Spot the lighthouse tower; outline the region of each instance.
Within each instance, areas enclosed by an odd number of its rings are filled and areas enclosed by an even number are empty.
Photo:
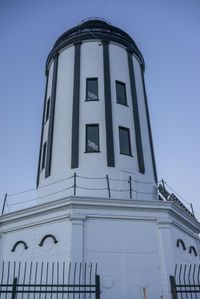
[[[199,264],[199,239],[200,225],[196,219],[175,196],[157,196],[157,178],[149,116],[144,79],[144,60],[134,41],[127,33],[103,20],[94,19],[83,22],[63,34],[56,42],[47,59],[46,66],[46,86],[40,150],[37,179],[37,205],[0,216],[0,263],[0,281],[7,285],[11,274],[34,286],[40,278],[39,285],[43,283],[50,286],[56,292],[54,273],[56,273],[56,284],[63,284],[66,263],[69,267],[68,285],[73,278],[73,288],[78,274],[78,290],[85,280],[81,280],[82,273],[89,273],[89,284],[92,271],[92,267],[87,270],[87,265],[97,264],[100,278],[101,299],[171,299],[171,290],[169,276],[174,274],[176,264]],[[68,298],[83,298],[78,294],[69,294]],[[74,271],[72,275],[71,264]]]
[[[156,185],[157,179],[150,125],[144,82],[144,60],[134,41],[128,34],[104,21],[100,20],[89,20],[65,32],[56,42],[48,57],[46,65],[46,74],[47,78],[44,114],[42,128],[41,144],[37,183],[39,195],[44,195],[44,189],[39,187],[49,184],[51,193],[63,189],[66,196],[72,193],[71,187],[73,180],[64,179],[76,175],[76,195],[108,197],[108,185],[110,186],[109,195],[115,198],[130,198],[129,188],[131,183],[132,196],[136,199],[143,199],[146,192],[145,200],[156,200]],[[53,182],[64,180],[57,188]]]

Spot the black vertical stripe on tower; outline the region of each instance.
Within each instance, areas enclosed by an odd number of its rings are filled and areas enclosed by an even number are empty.
[[[156,166],[154,151],[153,142],[152,134],[151,130],[151,126],[149,112],[147,99],[146,92],[144,76],[144,72],[145,71],[141,70],[142,76],[143,87],[145,103],[146,112],[147,120],[148,130],[150,142],[151,153],[152,159],[153,168],[155,181],[156,183],[158,182]]]
[[[37,176],[36,187],[38,187],[39,183],[40,172],[41,164],[42,147],[43,140],[44,126],[45,113],[46,107],[47,97],[47,93],[49,77],[48,71],[47,70],[46,77],[46,84],[45,91],[44,102],[43,109],[42,124],[41,133],[40,142],[39,159],[38,163]]]
[[[135,129],[136,142],[137,154],[138,160],[139,172],[144,174],[145,173],[145,169],[143,153],[142,140],[141,135],[140,122],[138,108],[138,101],[137,96],[135,79],[133,63],[132,57],[132,53],[127,49],[128,61],[129,72],[130,80],[131,94],[132,98],[133,114]]]
[[[54,120],[55,110],[56,96],[57,80],[58,62],[58,54],[57,54],[54,59],[53,74],[52,82],[51,97],[51,104],[49,122],[48,134],[47,145],[46,166],[45,167],[45,178],[50,176],[51,170],[52,151],[53,142],[53,138]]]
[[[78,42],[74,44],[75,48],[74,61],[74,82],[73,97],[73,101],[72,122],[72,135],[71,154],[71,168],[78,168],[79,158],[79,111],[80,83],[80,56],[81,42]]]
[[[111,94],[110,79],[110,72],[109,51],[109,42],[104,40],[102,41],[103,47],[103,55],[104,75],[104,84],[105,104],[105,114],[106,132],[106,136],[107,156],[107,166],[112,167],[116,166],[115,165],[114,151],[113,132],[112,110]]]

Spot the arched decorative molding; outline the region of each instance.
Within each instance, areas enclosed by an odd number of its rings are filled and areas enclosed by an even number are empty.
[[[44,242],[47,238],[52,238],[54,242],[54,244],[58,243],[58,242],[54,235],[50,234],[46,234],[48,235],[45,235],[42,239],[39,244],[40,247],[43,246]]]
[[[197,252],[194,246],[190,246],[189,249],[189,253],[192,254],[192,251],[194,253],[195,257],[197,256]]]
[[[178,247],[180,247],[180,243],[182,247],[185,252],[186,248],[185,244],[182,239],[178,239],[176,245]]]
[[[20,244],[23,244],[25,249],[25,250],[29,248],[28,247],[26,243],[26,242],[19,240],[21,241],[18,241],[16,242],[11,250],[13,252],[15,252],[16,247]]]

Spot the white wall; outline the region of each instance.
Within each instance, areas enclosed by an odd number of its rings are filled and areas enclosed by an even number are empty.
[[[3,240],[3,247],[1,259],[5,261],[21,261],[25,262],[36,261],[40,262],[55,261],[68,261],[70,256],[70,243],[71,245],[70,236],[70,223],[66,221],[45,224],[28,227],[13,229],[11,231],[4,233]],[[43,246],[41,248],[39,245],[43,237],[47,235],[47,234],[51,234],[55,236],[58,242],[59,243],[54,244],[52,238],[47,238],[44,242]],[[14,245],[17,241],[24,241],[29,248],[25,250],[23,244],[19,244],[14,252],[11,251]],[[63,227],[63,229],[60,228]]]
[[[103,298],[129,299],[134,298],[142,298],[142,287],[146,288],[148,296],[147,298],[159,298],[161,291],[159,282],[156,286],[155,281],[158,282],[161,274],[160,272],[158,254],[158,245],[156,231],[156,221],[148,221],[117,219],[104,220],[88,220],[85,224],[85,261],[97,261],[100,266],[101,280],[103,294]]]
[[[64,173],[71,167],[71,134],[72,114],[73,92],[74,70],[74,47],[70,47],[59,53],[58,68],[56,98],[55,112],[53,138],[52,156],[51,175],[53,176],[57,174]]]
[[[103,55],[102,44],[99,42],[91,42],[82,43],[81,50],[80,81],[80,108],[79,145],[79,168],[81,172],[87,172],[91,174],[91,176],[95,174],[98,167],[105,169],[107,168],[106,148],[106,144],[105,115],[105,108],[104,89],[103,66]],[[85,139],[86,141],[85,128],[86,124],[99,124],[99,133],[100,153],[85,153]],[[86,102],[86,78],[90,78],[92,77],[98,78],[98,89],[99,101],[90,101]]]
[[[192,235],[190,231],[188,231],[186,227],[185,231],[176,226],[174,226],[172,230],[172,237],[173,241],[174,249],[175,262],[178,264],[182,263],[183,264],[189,263],[194,264],[199,264],[200,261],[199,256],[199,238],[197,238],[193,233]],[[177,240],[180,239],[185,243],[186,249],[184,250],[181,245],[181,243],[179,247],[177,247]],[[196,257],[193,252],[189,254],[189,250],[190,246],[194,246],[194,247],[196,250],[198,255]]]
[[[154,179],[153,167],[152,160],[150,144],[150,136],[149,138],[147,119],[145,103],[144,93],[142,77],[141,71],[141,67],[138,62],[136,58],[134,56],[132,57],[133,61],[135,78],[137,95],[138,99],[138,109],[140,117],[140,122],[142,141],[144,158],[145,168],[145,174],[149,179],[153,181]]]
[[[145,200],[157,199],[152,164],[143,91],[140,65],[135,58],[133,58],[136,80],[136,86],[138,98],[139,113],[142,137],[145,166],[145,174],[140,174],[138,168],[138,162],[136,145],[132,103],[127,53],[126,49],[119,45],[111,43],[109,45],[111,92],[113,127],[114,150],[115,160],[115,167],[107,167],[106,129],[105,124],[104,74],[103,65],[103,46],[100,41],[90,41],[86,41],[81,44],[80,65],[80,106],[79,129],[79,167],[76,169],[71,169],[71,142],[72,124],[74,64],[74,46],[72,45],[65,49],[59,54],[56,99],[54,124],[52,154],[51,174],[49,178],[44,179],[44,169],[41,173],[38,194],[39,197],[47,195],[49,200],[59,199],[63,196],[69,196],[73,194],[73,188],[65,190],[64,189],[72,187],[74,183],[73,179],[64,181],[57,184],[51,184],[72,176],[75,172],[80,176],[95,178],[102,178],[99,180],[77,178],[77,185],[87,189],[76,189],[76,195],[87,196],[108,197],[106,175],[108,174],[110,178],[115,180],[110,181],[111,195],[114,198],[119,198],[130,199],[130,186],[128,182],[130,175],[132,178],[132,198],[137,199]],[[100,152],[96,153],[85,153],[85,144],[86,134],[85,130],[86,124],[99,124],[99,132]],[[119,141],[119,125],[130,129],[131,148],[133,157],[120,154]],[[91,77],[98,78],[98,87],[99,101],[89,102],[85,101],[86,93],[86,79]],[[116,103],[116,89],[115,80],[123,81],[126,85],[127,101],[128,107]],[[48,89],[47,94],[47,99],[51,92],[53,63],[50,68]],[[48,121],[44,128],[44,135],[43,142],[47,140],[48,130]],[[41,198],[40,202],[46,201],[46,198]],[[40,189],[41,186],[49,185],[48,187]],[[57,193],[50,196],[51,193]]]
[[[113,123],[114,139],[114,143],[116,163],[116,167],[121,171],[126,171],[134,175],[138,172],[138,163],[136,146],[135,137],[135,131],[133,117],[132,100],[130,86],[130,79],[129,74],[127,54],[126,49],[110,43],[109,50],[110,63],[111,83],[112,106],[113,110]],[[130,129],[131,148],[133,157],[128,156],[120,154],[119,141],[119,125]],[[126,83],[127,102],[128,106],[121,105],[116,102],[116,88],[115,81],[117,80]]]
[[[98,272],[101,278],[102,299],[114,298],[119,299],[143,298],[142,291],[146,290],[148,299],[162,298],[171,299],[171,295],[169,287],[169,275],[174,273],[175,263],[195,262],[181,256],[177,257],[177,251],[176,242],[179,238],[184,240],[187,246],[197,244],[200,224],[175,205],[169,202],[145,201],[131,201],[102,199],[81,197],[83,198],[74,197],[69,199],[63,198],[62,201],[50,202],[34,208],[3,216],[0,223],[1,249],[0,261],[38,261],[41,268],[41,262],[53,262],[62,261],[75,263],[76,262],[98,263]],[[53,234],[59,242],[55,245],[48,238],[42,247],[37,245],[46,234]],[[14,244],[20,240],[25,241],[28,246],[28,250],[23,250],[23,246],[19,245],[14,253],[10,251]],[[199,260],[199,255],[195,260],[196,264]]]
[[[39,166],[40,168],[40,174],[39,179],[40,177],[39,184],[45,179],[45,169],[42,170],[41,167],[43,151],[43,146],[46,141],[47,143],[48,136],[49,120],[44,124],[42,122],[41,126],[44,126],[43,133],[42,147],[41,154],[41,162]],[[49,68],[48,76],[48,80],[47,91],[45,101],[45,117],[46,115],[46,105],[48,98],[52,97],[51,96],[52,84],[53,74],[54,62],[52,61]],[[51,108],[51,102],[50,104],[50,110]]]

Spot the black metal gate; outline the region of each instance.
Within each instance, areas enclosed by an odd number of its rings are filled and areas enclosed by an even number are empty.
[[[194,264],[181,264],[175,266],[175,272],[173,276],[170,276],[170,283],[171,287],[172,299],[200,299],[200,265]]]
[[[65,299],[100,299],[100,277],[97,273],[97,265],[82,263],[77,264],[54,262],[51,263],[47,262],[27,262],[23,263],[19,262],[4,262],[1,264],[0,289],[0,299]]]

